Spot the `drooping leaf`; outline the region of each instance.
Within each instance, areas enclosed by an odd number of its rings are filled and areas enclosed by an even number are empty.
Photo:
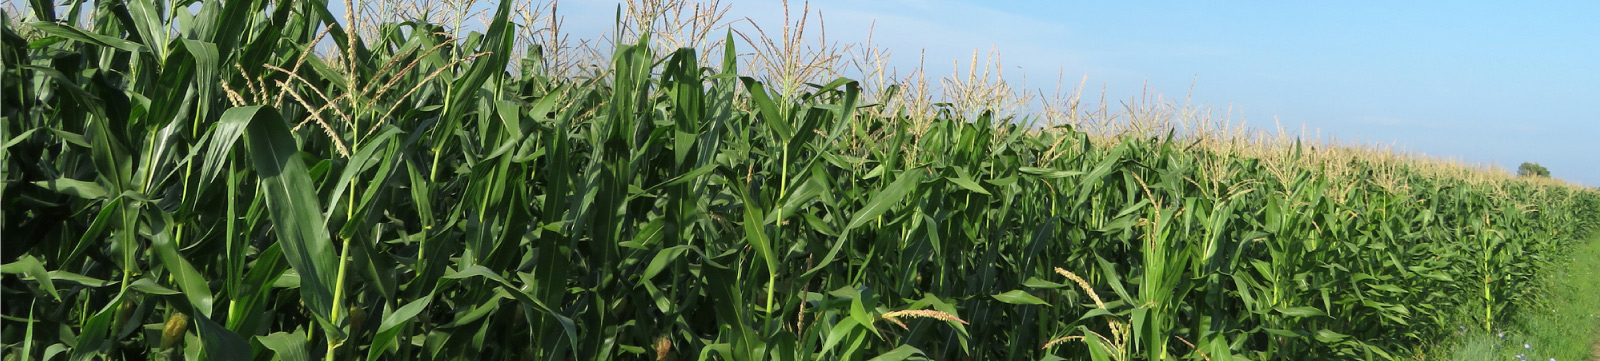
[[[904,200],[909,194],[915,190],[922,180],[923,173],[919,170],[905,171],[891,184],[868,199],[866,205],[860,210],[853,214],[846,229],[853,229],[861,226],[887,211]]]

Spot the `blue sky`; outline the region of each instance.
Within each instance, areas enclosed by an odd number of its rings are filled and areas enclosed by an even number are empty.
[[[1148,84],[1151,90],[1178,99],[1191,93],[1196,104],[1235,109],[1250,126],[1309,128],[1345,141],[1390,144],[1402,149],[1514,170],[1524,160],[1545,164],[1558,179],[1600,186],[1600,20],[1600,1],[1532,2],[1453,1],[1445,2],[1142,2],[1098,1],[816,0],[810,4],[826,18],[829,40],[864,42],[870,21],[876,20],[874,42],[895,52],[894,65],[902,70],[916,67],[918,52],[926,51],[931,76],[949,74],[952,59],[969,60],[974,49],[999,49],[1010,79],[1027,74],[1029,87],[1053,90],[1058,70],[1072,84],[1086,77],[1089,89],[1105,88],[1113,101],[1136,95]],[[561,4],[570,30],[601,32],[615,10],[616,2],[587,1]],[[778,26],[783,20],[779,1],[732,1],[731,18],[748,17],[765,26]]]
[[[952,73],[952,60],[970,60],[973,51],[999,50],[1011,84],[1026,78],[1028,89],[1052,92],[1059,73],[1071,87],[1085,78],[1091,100],[1104,88],[1111,102],[1131,98],[1146,90],[1180,100],[1188,95],[1196,104],[1233,110],[1234,118],[1254,127],[1306,129],[1344,141],[1391,145],[1403,150],[1513,170],[1523,161],[1541,162],[1559,179],[1600,187],[1600,20],[1600,1],[1546,1],[1308,2],[864,0],[816,0],[809,4],[826,19],[829,41],[865,42],[871,23],[874,43],[895,53],[890,65],[905,71],[916,67],[923,52],[931,80]],[[581,38],[593,38],[610,30],[618,0],[571,0],[559,3],[565,31]],[[725,20],[749,18],[771,30],[784,22],[780,0],[723,0],[732,7]]]

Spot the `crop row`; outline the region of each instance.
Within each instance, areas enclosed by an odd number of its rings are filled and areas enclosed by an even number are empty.
[[[539,48],[515,49],[509,2],[500,3],[485,31],[460,38],[423,21],[380,24],[370,39],[351,37],[323,2],[129,0],[75,8],[33,7],[33,22],[6,26],[3,36],[3,272],[5,359],[128,359],[170,354],[199,359],[580,359],[1098,359],[1247,359],[1404,358],[1464,317],[1489,330],[1526,300],[1545,261],[1596,229],[1600,194],[1562,184],[1437,171],[1431,163],[1293,143],[1246,154],[1174,131],[1107,137],[985,113],[969,118],[947,111],[916,118],[866,99],[897,88],[867,89],[849,79],[780,91],[740,72],[732,34],[717,48],[654,52],[649,35],[616,47],[604,71],[579,76],[547,71]],[[718,50],[722,61],[703,66],[705,50]],[[50,20],[95,18],[87,28]]]

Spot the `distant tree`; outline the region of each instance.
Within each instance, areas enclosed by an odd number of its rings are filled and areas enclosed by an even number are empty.
[[[1531,162],[1524,162],[1519,166],[1518,173],[1519,176],[1524,176],[1550,177],[1550,171],[1545,167],[1537,163]]]

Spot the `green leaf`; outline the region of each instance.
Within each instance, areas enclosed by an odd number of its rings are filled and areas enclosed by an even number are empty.
[[[855,296],[851,298],[849,314],[854,319],[860,324],[870,326],[876,321],[879,315],[868,310],[876,310],[876,302],[870,298],[873,296],[868,292],[857,292]],[[877,334],[877,331],[875,327],[869,327],[867,328]]]
[[[135,53],[146,51],[144,47],[139,44],[118,38],[84,31],[73,27],[47,22],[31,22],[26,24],[47,34],[66,38],[99,46],[108,47]]]
[[[794,129],[790,126],[787,114],[780,113],[779,109],[771,97],[767,93],[765,85],[755,79],[747,77],[740,77],[757,109],[757,114],[769,130],[775,132],[779,141],[785,143],[794,136]]]
[[[498,5],[491,21],[475,53],[488,53],[472,61],[470,67],[464,75],[456,78],[449,88],[448,104],[442,117],[448,121],[456,121],[464,118],[469,109],[476,109],[469,104],[478,102],[480,92],[484,90],[485,83],[492,77],[503,75],[509,63],[516,33],[513,29],[516,25],[509,21],[512,1],[501,1]]]
[[[921,350],[909,345],[902,345],[894,349],[871,359],[868,361],[895,361],[904,360],[915,355],[923,355]]]
[[[1014,290],[1000,294],[993,295],[994,298],[999,301],[1010,304],[1025,305],[1044,305],[1048,306],[1049,304],[1043,300],[1036,297],[1023,290]]]
[[[1335,343],[1343,340],[1349,336],[1326,329],[1321,329],[1314,334],[1314,338],[1319,341],[1325,343]]]
[[[744,212],[743,228],[745,232],[744,240],[758,252],[769,274],[778,272],[777,265],[777,258],[773,251],[766,234],[762,213],[756,204],[752,203],[748,196],[744,196],[743,208]]]
[[[78,285],[92,288],[108,286],[118,282],[104,280],[70,272],[56,270],[48,272],[49,278],[55,281],[64,281],[74,283]]]
[[[1324,316],[1326,313],[1314,307],[1281,307],[1274,309],[1278,312],[1285,315],[1295,317],[1305,317]]]
[[[1292,338],[1299,338],[1304,336],[1292,331],[1280,329],[1272,328],[1262,328],[1262,332],[1263,331],[1269,334],[1274,335]]]
[[[88,319],[81,328],[77,339],[77,343],[72,349],[69,356],[69,360],[76,361],[87,361],[95,359],[96,354],[102,352],[108,337],[108,332],[124,299],[128,294],[124,292],[119,294]]]
[[[404,326],[412,322],[416,316],[426,309],[433,299],[434,294],[428,294],[394,310],[384,316],[369,348],[367,360],[371,361],[380,360],[384,354],[396,340]]]
[[[139,278],[130,284],[130,288],[147,294],[156,295],[174,295],[181,294],[181,292],[164,287],[147,278]]]
[[[1041,178],[1050,179],[1061,178],[1086,174],[1085,172],[1079,171],[1070,171],[1054,169],[1031,167],[1019,167],[1018,169],[1021,173],[1031,175],[1037,176]]]
[[[642,274],[640,282],[647,283],[663,270],[669,266],[683,254],[692,248],[686,245],[680,245],[661,250],[652,259]]]
[[[227,111],[214,126],[208,140],[208,149],[205,155],[201,169],[201,183],[210,183],[223,168],[224,162],[238,140],[243,134],[253,117],[244,115],[244,113],[235,113]]]
[[[308,352],[310,347],[307,342],[307,337],[304,331],[297,329],[293,333],[277,332],[262,336],[257,336],[256,339],[265,347],[273,352],[279,360],[286,361],[309,361],[314,360]]]
[[[795,216],[798,210],[810,201],[819,197],[827,197],[824,193],[830,190],[829,184],[819,176],[819,172],[814,172],[796,186],[792,187],[791,192],[780,200],[782,206],[777,214],[770,214],[765,222],[773,224],[779,224],[790,217]]]
[[[198,330],[197,334],[200,338],[204,346],[204,357],[208,360],[251,360],[251,346],[243,337],[219,325],[206,316],[192,316],[192,320],[196,323]]]
[[[976,193],[987,195],[992,195],[988,191],[983,188],[980,184],[970,179],[954,177],[946,177],[947,180],[956,185]]]
[[[287,126],[274,110],[260,106],[230,108],[221,116],[224,122],[237,118],[249,119],[246,134],[251,159],[260,180],[270,221],[285,258],[300,277],[299,293],[309,312],[323,327],[330,338],[341,333],[332,318],[334,277],[337,270],[331,238],[322,218],[323,209],[316,193],[317,188],[299,157],[296,143]]]
[[[853,318],[843,318],[833,325],[826,334],[822,349],[823,356],[833,349],[836,345],[846,337],[859,331],[856,329],[863,325],[857,319]]]
[[[1078,326],[1082,334],[1081,335],[1088,345],[1087,349],[1090,351],[1091,360],[1098,361],[1110,361],[1123,359],[1120,355],[1114,358],[1112,353],[1114,346],[1108,341],[1104,339],[1097,333],[1084,326]]]
[[[68,178],[59,178],[51,180],[33,182],[34,185],[53,191],[90,200],[107,198],[107,191],[97,183],[81,181]]]
[[[145,44],[155,50],[157,58],[165,58],[163,50],[167,42],[169,31],[164,21],[160,17],[160,10],[149,0],[132,0],[125,3],[134,27]]]
[[[887,187],[872,196],[864,207],[853,215],[846,229],[853,229],[861,226],[885,212],[891,207],[900,203],[920,184],[924,172],[920,170],[909,170],[901,174],[899,178]]]
[[[1080,321],[1087,320],[1095,317],[1102,316],[1117,318],[1117,315],[1105,308],[1100,308],[1096,307],[1086,312],[1077,319]]]
[[[1038,277],[1030,277],[1023,282],[1023,286],[1031,288],[1040,288],[1053,289],[1068,286],[1064,283],[1058,283],[1037,278]]]
[[[398,151],[394,154],[378,154],[386,148],[387,143],[401,133],[397,128],[389,127],[383,132],[362,142],[351,157],[335,183],[329,199],[336,200],[346,200],[344,193],[349,190],[356,176],[387,160],[392,156],[399,156]],[[358,203],[350,206],[358,209],[347,210],[353,223],[365,215],[364,209],[372,197],[371,193],[387,181],[392,172],[381,172],[360,186],[365,186],[367,192],[363,194]],[[325,210],[324,217],[331,217],[334,209]],[[382,170],[393,170],[386,167]]]
[[[461,271],[443,276],[443,280],[458,280],[476,277],[484,278],[495,283],[505,295],[515,299],[539,312],[552,317],[561,325],[569,342],[569,346],[576,348],[578,340],[579,342],[576,326],[571,319],[549,308],[542,302],[523,292],[521,288],[512,285],[509,281],[481,265],[475,265],[462,269]]]
[[[0,265],[0,273],[11,274],[21,273],[26,275],[36,281],[43,290],[57,301],[61,301],[62,299],[54,285],[49,273],[38,259],[30,255],[21,255],[18,260],[8,264]]]
[[[209,317],[212,313],[214,298],[205,275],[201,274],[194,266],[179,254],[171,238],[170,227],[154,235],[152,247],[159,259],[170,274],[192,306],[198,311],[200,316]]]
[[[1389,284],[1373,284],[1368,286],[1375,289],[1389,292],[1397,294],[1405,294],[1409,292],[1402,288]]]

